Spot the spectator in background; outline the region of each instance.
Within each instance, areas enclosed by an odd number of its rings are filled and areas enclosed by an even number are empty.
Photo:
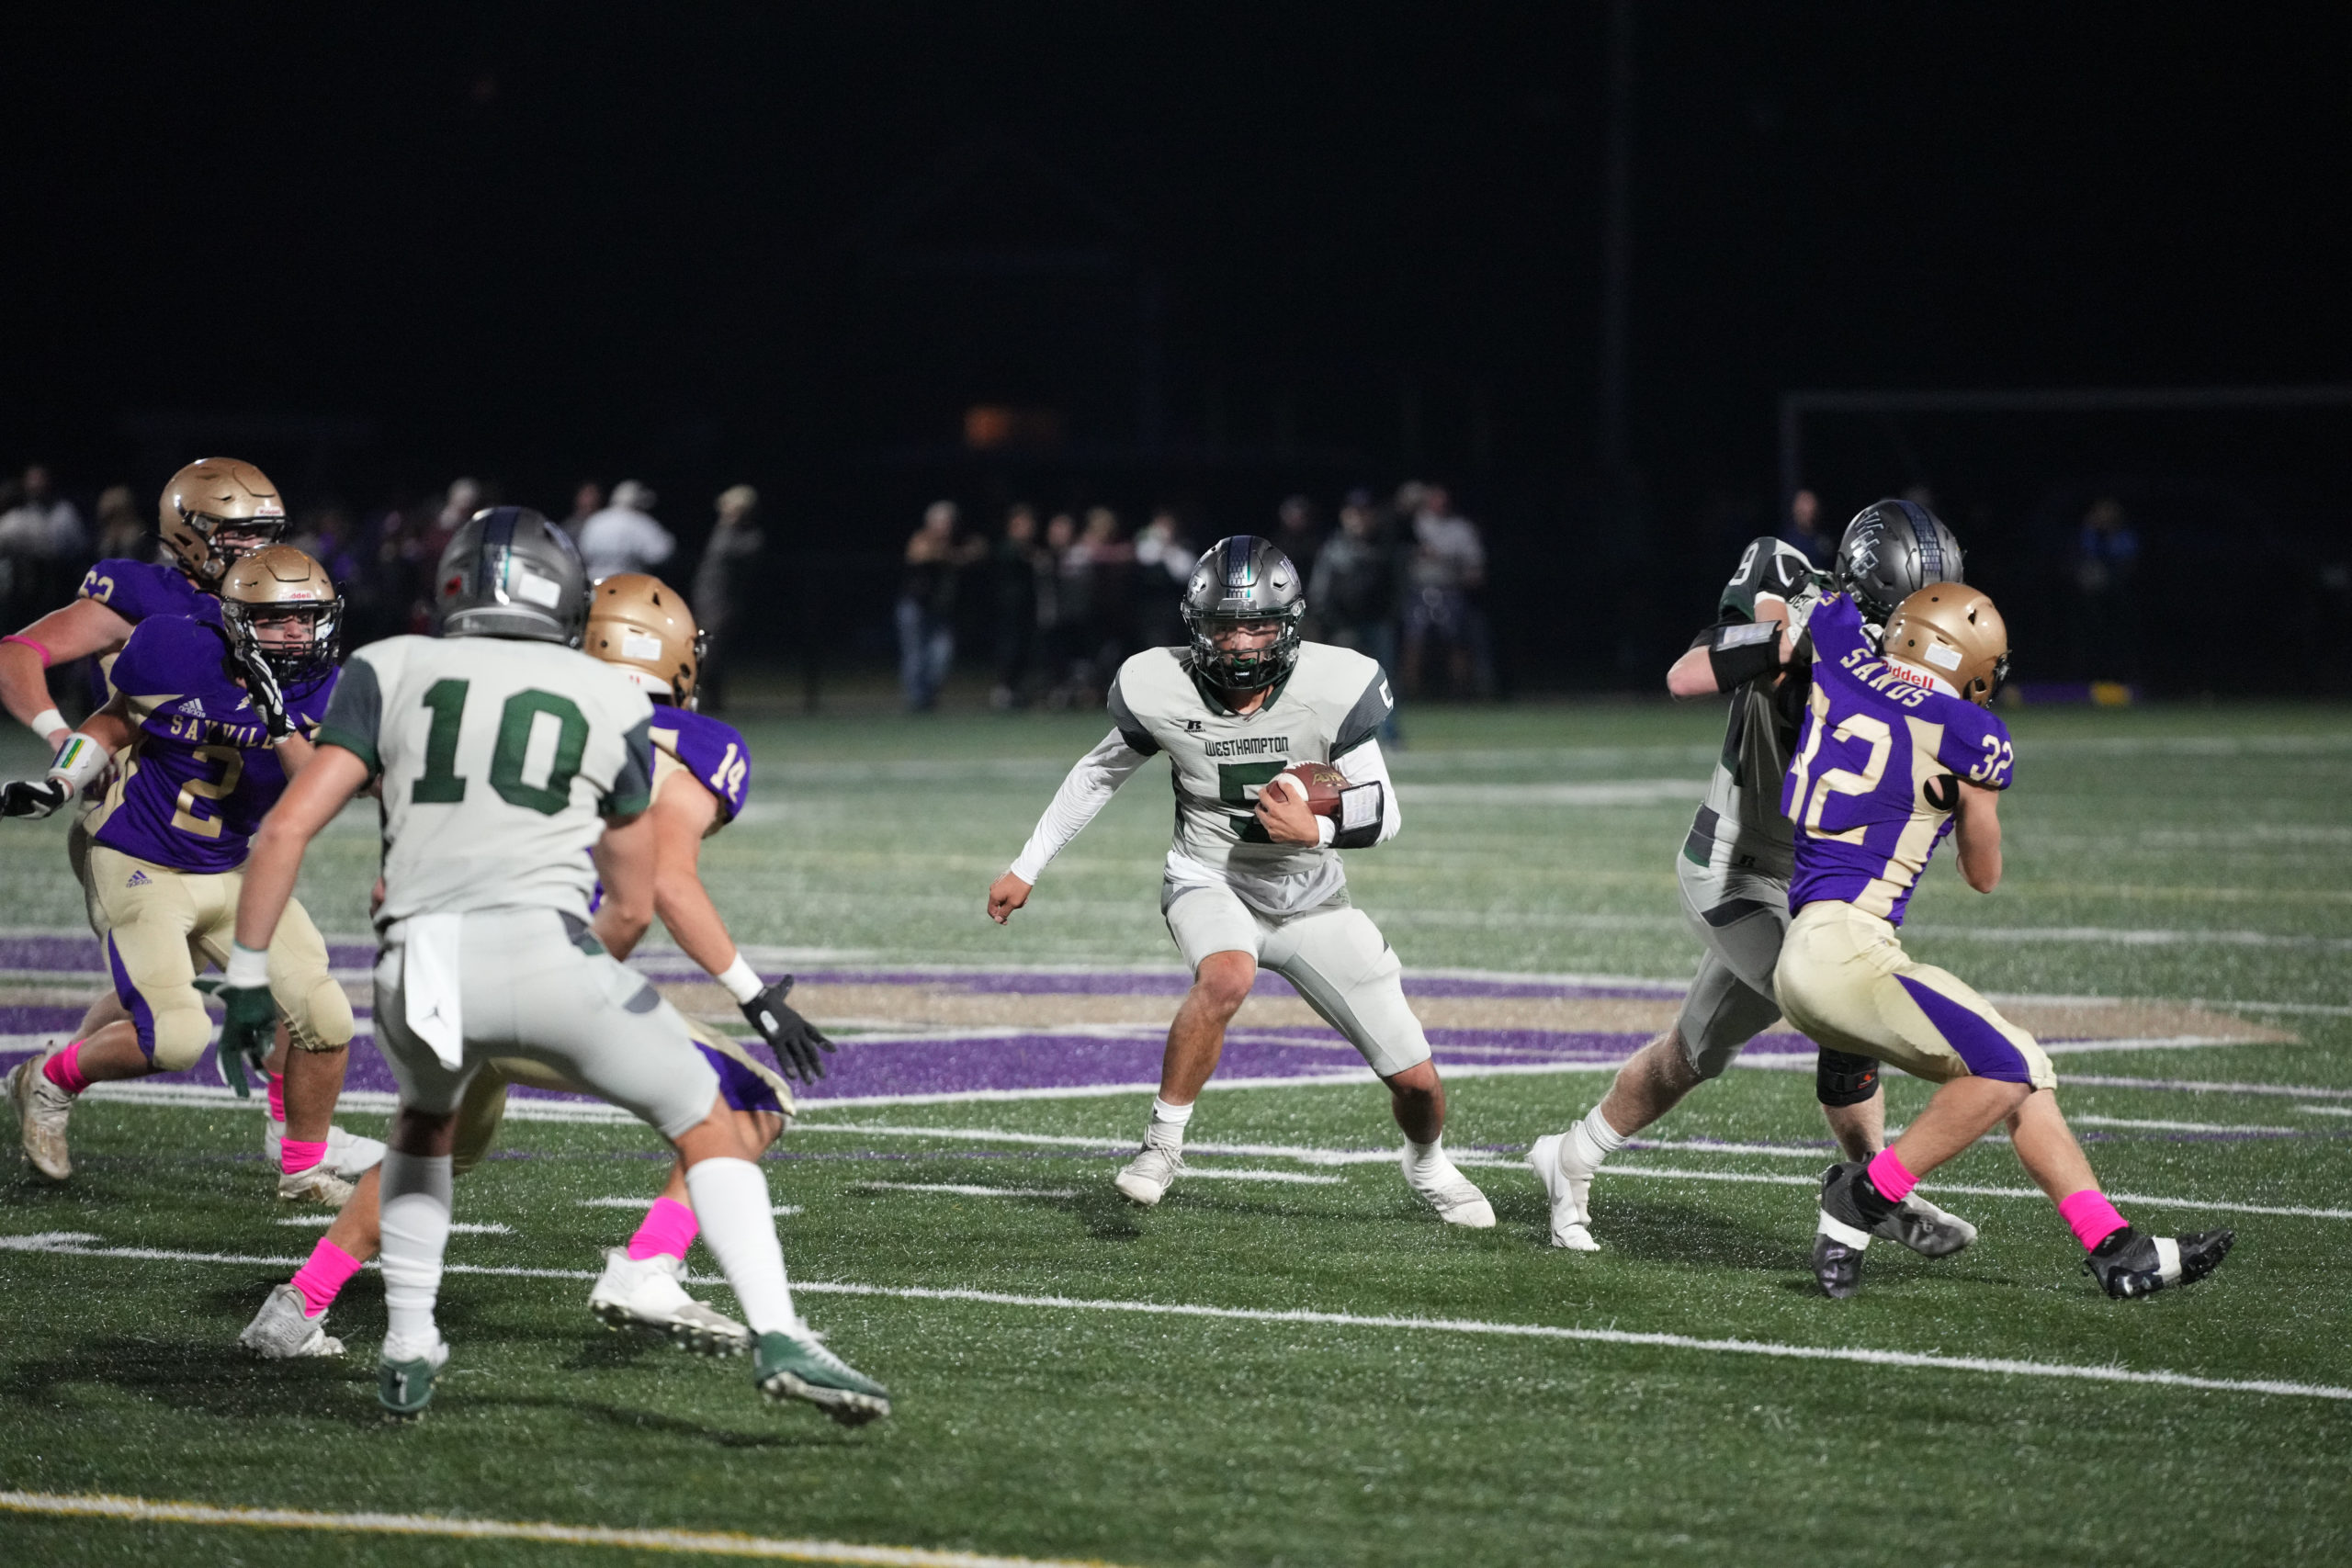
[[[153,555],[146,519],[130,488],[125,484],[109,487],[99,496],[96,513],[97,534],[96,558],[150,559]]]
[[[1135,643],[1135,548],[1122,536],[1117,513],[1108,507],[1089,508],[1078,547],[1084,552],[1091,576],[1089,637],[1087,647],[1089,660],[1085,688],[1089,705],[1092,705]]]
[[[603,509],[605,502],[602,487],[594,480],[582,480],[576,489],[571,512],[559,525],[577,543],[582,531],[588,520]]]
[[[951,667],[954,654],[954,613],[960,570],[987,550],[984,541],[959,541],[954,536],[960,512],[954,502],[941,500],[927,507],[922,526],[911,536],[905,549],[905,572],[897,609],[897,624],[901,653],[901,680],[905,706],[909,712],[931,711]]]
[[[1069,513],[1057,513],[1046,525],[1043,564],[1048,569],[1038,576],[1041,660],[1052,681],[1046,698],[1048,707],[1069,707],[1083,683],[1091,612],[1092,576],[1091,559],[1080,543],[1077,522]]]
[[[633,479],[625,479],[613,489],[611,504],[591,514],[581,526],[577,540],[591,581],[618,573],[648,573],[670,558],[676,549],[676,538],[650,514],[658,500],[651,489]]]
[[[724,708],[726,678],[731,655],[741,580],[751,558],[763,547],[763,535],[752,522],[758,504],[757,491],[748,484],[734,485],[716,498],[714,526],[693,579],[691,607],[707,642],[696,682],[697,706],[717,713]],[[582,486],[583,497],[594,487]]]
[[[1188,640],[1182,615],[1182,597],[1200,554],[1186,536],[1173,509],[1159,507],[1135,542],[1139,617],[1137,631],[1146,647],[1182,646]]]
[[[461,477],[452,480],[420,542],[420,551],[426,560],[425,570],[428,574],[436,569],[440,554],[458,528],[487,503],[482,485],[475,479]]]
[[[1835,557],[1837,541],[1824,534],[1819,527],[1819,500],[1811,489],[1799,489],[1791,499],[1788,517],[1778,536],[1803,552],[1816,570],[1827,570]]]
[[[996,676],[990,697],[992,707],[1005,711],[1025,705],[1039,639],[1041,557],[1046,555],[1038,539],[1038,523],[1034,508],[1023,502],[1008,508],[1003,534],[991,551]]]
[[[2137,613],[2133,587],[2141,544],[2118,498],[2101,497],[2087,510],[2078,533],[2073,573],[2078,605],[2073,626],[2078,642],[2075,663],[2080,673],[2089,680],[2132,682],[2139,678]]]
[[[332,580],[348,593],[348,587],[360,574],[360,558],[351,544],[352,527],[348,515],[339,507],[330,506],[309,513],[300,529],[288,543],[307,554],[324,567]]]
[[[1319,617],[1325,640],[1362,652],[1378,662],[1394,685],[1397,653],[1397,610],[1404,577],[1394,544],[1381,536],[1372,497],[1367,491],[1351,491],[1340,513],[1340,531],[1322,546],[1309,586],[1306,602]],[[1401,737],[1394,703],[1380,733],[1384,743],[1396,743]]]
[[[1302,582],[1311,582],[1316,558],[1321,544],[1320,531],[1313,502],[1304,494],[1294,494],[1283,500],[1277,510],[1277,529],[1273,541],[1294,563]],[[1310,600],[1309,615],[1316,613]]]
[[[55,493],[49,470],[42,465],[31,465],[25,469],[18,499],[0,515],[0,570],[6,572],[10,625],[29,618],[18,611],[28,604],[49,608],[68,595],[86,561],[87,536],[76,507]]]
[[[1450,495],[1442,485],[1422,486],[1419,509],[1413,520],[1413,547],[1408,571],[1409,594],[1404,620],[1402,660],[1405,686],[1415,695],[1424,691],[1428,646],[1434,640],[1445,649],[1451,695],[1457,697],[1491,694],[1492,674],[1483,618],[1473,596],[1485,585],[1486,563],[1483,543],[1475,525],[1453,512]]]

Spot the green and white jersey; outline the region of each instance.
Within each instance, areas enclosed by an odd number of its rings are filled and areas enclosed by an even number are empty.
[[[1330,848],[1272,843],[1251,814],[1261,787],[1292,764],[1311,761],[1339,762],[1374,739],[1393,705],[1386,677],[1374,660],[1352,650],[1307,641],[1291,671],[1252,715],[1237,715],[1193,676],[1185,648],[1153,648],[1126,660],[1111,686],[1106,704],[1119,736],[1136,754],[1167,753],[1176,801],[1175,832],[1167,862],[1167,876],[1180,886],[1222,883],[1261,912],[1283,915],[1326,902],[1345,885],[1340,854]]]
[[[1793,874],[1793,833],[1780,809],[1780,796],[1804,709],[1810,677],[1793,671],[1777,684],[1768,676],[1731,693],[1731,709],[1724,742],[1682,853],[1696,864],[1788,880]],[[1801,640],[1813,612],[1831,589],[1828,576],[1815,570],[1802,550],[1769,536],[1751,541],[1720,598],[1715,626],[1753,624],[1759,597],[1779,598],[1787,604],[1792,634]]]
[[[589,857],[608,817],[633,815],[650,804],[652,704],[617,668],[555,643],[477,637],[439,639],[405,635],[371,644],[351,655],[317,739],[354,751],[380,777],[385,897],[376,918],[380,931],[413,915],[545,907],[587,919],[596,874]]]

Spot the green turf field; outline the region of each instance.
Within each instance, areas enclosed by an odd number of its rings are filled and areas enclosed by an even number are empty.
[[[232,1340],[283,1267],[123,1252],[299,1259],[315,1235],[267,1205],[250,1112],[105,1103],[76,1111],[74,1182],[0,1175],[0,1236],[78,1232],[96,1255],[0,1249],[0,1491],[675,1529],[1126,1563],[1916,1562],[2332,1562],[2352,1552],[2352,710],[2237,706],[2014,713],[2018,781],[2004,807],[2009,880],[1981,898],[1939,861],[1912,907],[1911,948],[1994,994],[2167,999],[2291,1033],[2292,1043],[2105,1050],[2059,1059],[2063,1094],[2109,1190],[2236,1208],[2121,1207],[2146,1226],[2235,1225],[2239,1250],[2214,1280],[2138,1304],[2107,1302],[2004,1146],[1984,1145],[1930,1180],[2001,1190],[1942,1200],[1984,1227],[1974,1248],[1939,1264],[1875,1247],[1860,1300],[1827,1303],[1804,1272],[1822,1129],[1806,1073],[1737,1070],[1687,1102],[1595,1185],[1596,1255],[1549,1250],[1544,1197],[1513,1152],[1588,1108],[1607,1080],[1592,1071],[1457,1081],[1449,1132],[1500,1215],[1494,1232],[1447,1233],[1408,1196],[1392,1164],[1299,1157],[1390,1145],[1383,1094],[1352,1085],[1239,1089],[1205,1096],[1191,1136],[1274,1151],[1194,1162],[1293,1178],[1186,1180],[1154,1212],[1130,1210],[1107,1185],[1144,1115],[1140,1095],[904,1105],[811,1114],[767,1165],[803,1309],[846,1357],[892,1385],[894,1418],[858,1432],[755,1400],[746,1369],[607,1334],[583,1310],[588,1274],[635,1218],[585,1201],[650,1196],[662,1173],[650,1137],[628,1128],[509,1122],[503,1158],[458,1186],[458,1219],[509,1228],[454,1237],[443,1302],[454,1368],[421,1427],[380,1427],[371,1389],[381,1291],[367,1275],[334,1309],[343,1360],[259,1366]],[[1154,896],[1170,808],[1155,762],[1052,870],[1010,930],[981,918],[983,894],[1100,718],[941,716],[752,722],[754,812],[709,848],[707,878],[741,938],[821,963],[1172,965]],[[1598,704],[1408,714],[1402,839],[1351,859],[1354,895],[1414,967],[1679,978],[1696,954],[1677,917],[1671,863],[1721,731],[1717,709]],[[0,1516],[0,1562],[625,1562],[654,1556],[619,1549]],[[56,821],[0,831],[0,925],[66,931],[82,918]],[[322,844],[303,896],[329,931],[360,931],[373,819],[355,814]],[[1910,1366],[1793,1354],[1860,1348],[1934,1359]],[[1925,1087],[1894,1077],[1890,1119],[1917,1109]],[[12,728],[0,766],[36,761]]]

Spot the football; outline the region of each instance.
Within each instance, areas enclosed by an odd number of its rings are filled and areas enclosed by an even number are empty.
[[[1329,763],[1317,761],[1295,764],[1278,775],[1294,793],[1303,793],[1309,811],[1317,815],[1335,818],[1339,815],[1340,792],[1349,785],[1345,775]]]

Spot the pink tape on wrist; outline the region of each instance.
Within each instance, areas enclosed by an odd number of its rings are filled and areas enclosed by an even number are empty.
[[[281,1168],[284,1174],[292,1175],[312,1168],[322,1162],[328,1148],[326,1141],[308,1141],[295,1140],[288,1137],[281,1140]]]
[[[45,670],[53,664],[53,656],[47,647],[36,639],[18,634],[11,634],[0,637],[0,643],[13,643],[21,644],[32,649],[40,657]]]
[[[273,1073],[268,1075],[267,1096],[268,1112],[272,1121],[282,1124],[286,1119],[283,1074]]]
[[[691,1207],[662,1197],[652,1203],[639,1229],[628,1245],[628,1257],[639,1262],[662,1254],[683,1258],[698,1233],[698,1222]]]
[[[362,1267],[361,1261],[323,1237],[316,1243],[309,1260],[296,1272],[290,1282],[304,1296],[306,1315],[315,1317],[326,1311],[347,1280]]]
[[[2060,1200],[2056,1207],[2086,1250],[2092,1250],[2116,1231],[2126,1227],[2128,1223],[2101,1191],[2096,1189],[2084,1189]]]
[[[69,1094],[77,1095],[86,1089],[92,1081],[78,1066],[78,1055],[85,1042],[75,1041],[51,1056],[42,1065],[43,1075],[53,1084]]]
[[[1905,1165],[1890,1146],[1883,1150],[1868,1164],[1867,1174],[1874,1189],[1891,1201],[1900,1203],[1917,1185],[1918,1179]]]

